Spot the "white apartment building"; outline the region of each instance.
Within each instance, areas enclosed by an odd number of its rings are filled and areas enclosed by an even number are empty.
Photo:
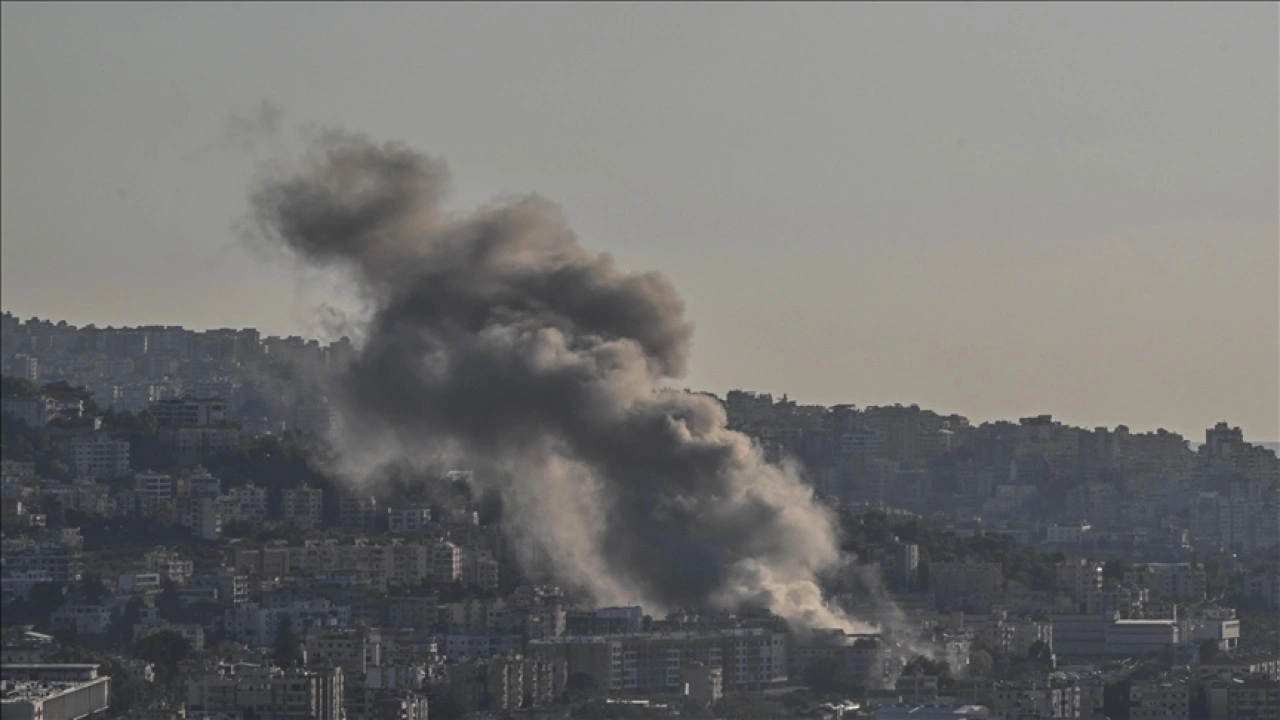
[[[431,549],[431,578],[433,582],[442,583],[450,583],[461,579],[461,552],[459,547],[453,543],[446,541],[440,541],[432,544]]]

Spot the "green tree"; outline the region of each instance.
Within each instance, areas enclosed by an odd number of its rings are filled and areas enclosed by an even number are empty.
[[[565,692],[570,702],[578,701],[596,696],[599,690],[595,679],[592,675],[578,672],[570,674],[566,680]]]
[[[181,596],[176,584],[172,580],[165,578],[161,592],[156,597],[155,605],[160,618],[176,622],[181,614],[182,606]]]
[[[52,614],[65,604],[65,589],[60,583],[42,582],[34,584],[25,599],[15,604],[11,611],[5,613],[5,624],[32,624],[39,632],[50,632]],[[11,620],[9,614],[14,616]]]
[[[282,614],[279,618],[277,625],[273,650],[273,658],[277,665],[283,668],[293,667],[302,657],[302,642],[294,630],[291,617],[287,614]]]
[[[1123,580],[1125,573],[1133,571],[1133,565],[1126,561],[1118,559],[1114,559],[1106,562],[1103,568],[1103,577],[1105,582],[1120,582]]]
[[[971,651],[970,658],[970,665],[974,672],[980,676],[985,677],[991,675],[994,665],[994,661],[990,653],[984,649],[977,648]]]
[[[1052,651],[1048,644],[1043,641],[1036,641],[1028,648],[1028,660],[1033,666],[1042,671],[1053,670],[1054,663],[1054,659]]]
[[[178,664],[190,654],[192,648],[190,642],[181,634],[171,631],[162,631],[147,636],[135,643],[133,651],[136,656],[154,664],[157,679],[166,684],[170,684],[177,678]]]
[[[1199,653],[1199,662],[1202,664],[1212,664],[1219,654],[1220,650],[1217,642],[1212,639],[1207,639],[1200,642],[1198,647]]]
[[[78,589],[80,594],[84,597],[86,601],[92,604],[98,604],[102,602],[110,596],[110,592],[99,574],[90,573],[83,576]]]
[[[1125,680],[1120,682],[1105,685],[1103,690],[1103,711],[1110,720],[1130,720],[1130,695],[1131,681]]]

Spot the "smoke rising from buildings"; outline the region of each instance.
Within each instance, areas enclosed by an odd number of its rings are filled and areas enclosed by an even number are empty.
[[[315,138],[296,166],[265,179],[250,198],[257,231],[312,264],[335,269],[353,281],[369,313],[363,344],[335,389],[346,431],[338,443],[351,476],[390,458],[455,458],[477,468],[477,480],[501,492],[505,525],[525,551],[524,562],[545,567],[603,603],[641,603],[656,609],[766,607],[802,626],[853,628],[857,624],[825,604],[817,578],[841,565],[834,523],[793,469],[766,463],[747,437],[726,427],[725,413],[715,398],[663,388],[663,381],[683,376],[693,332],[674,287],[659,273],[622,273],[608,255],[592,253],[580,246],[555,205],[536,197],[520,198],[459,215],[442,207],[449,174],[442,162],[397,143],[378,144],[358,135],[330,131]]]

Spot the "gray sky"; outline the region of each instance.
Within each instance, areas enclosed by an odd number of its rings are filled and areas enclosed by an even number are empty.
[[[536,192],[560,202],[585,246],[614,254],[626,269],[664,271],[682,292],[697,328],[689,386],[706,389],[753,388],[812,402],[913,403],[982,420],[1047,412],[1074,424],[1176,429],[1198,440],[1214,421],[1227,419],[1256,440],[1280,439],[1280,224],[1277,5],[1243,5],[405,5],[3,5],[3,213],[0,300],[6,310],[77,323],[254,326],[271,333],[323,334],[313,307],[328,299],[318,285],[245,249],[234,230],[255,165],[225,140],[228,115],[250,113],[264,97],[284,110],[284,125],[335,124],[423,148],[450,161],[459,210],[511,193]]]

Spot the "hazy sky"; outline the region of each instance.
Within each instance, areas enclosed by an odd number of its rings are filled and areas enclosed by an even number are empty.
[[[181,324],[193,327],[254,326],[270,333],[320,335],[314,307],[326,293],[245,249],[234,229],[255,164],[225,138],[230,114],[250,114],[264,97],[284,110],[283,125],[334,124],[411,144],[447,158],[454,175],[456,208],[472,207],[504,194],[536,192],[560,202],[585,246],[614,254],[626,269],[664,271],[682,292],[697,328],[689,387],[759,389],[811,402],[915,403],[979,420],[1049,413],[1074,424],[1176,429],[1198,440],[1213,421],[1228,420],[1258,440],[1280,439],[1280,197],[1276,3],[1243,5],[727,5],[3,5],[3,204],[1,301],[5,310],[83,324]]]

